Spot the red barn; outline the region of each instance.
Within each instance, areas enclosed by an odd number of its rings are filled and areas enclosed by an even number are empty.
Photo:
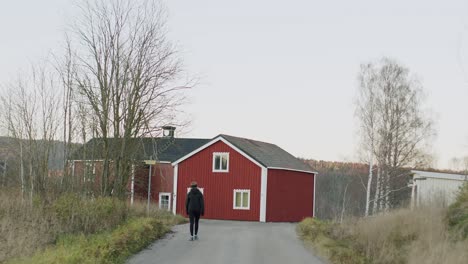
[[[174,167],[173,206],[173,212],[185,215],[185,199],[191,181],[196,181],[205,198],[205,218],[212,219],[239,220],[267,222],[295,222],[314,215],[315,172],[306,164],[279,147],[273,144],[225,135],[220,135],[172,163]]]

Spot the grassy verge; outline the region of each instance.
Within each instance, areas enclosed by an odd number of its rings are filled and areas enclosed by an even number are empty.
[[[468,184],[460,193],[456,202],[449,209],[426,208],[415,210],[402,209],[373,217],[357,219],[349,219],[341,224],[321,221],[309,218],[298,224],[297,231],[300,236],[317,254],[333,263],[348,264],[364,264],[368,263],[387,264],[418,264],[422,263],[429,264],[449,263],[454,264],[467,264],[468,253]]]
[[[173,216],[170,212],[159,210],[153,205],[148,214],[145,205],[137,203],[130,207],[125,201],[107,197],[89,198],[83,197],[76,194],[66,194],[54,199],[36,198],[31,202],[26,200],[18,199],[18,194],[12,191],[0,190],[0,263],[121,263],[130,255],[140,250],[167,232],[171,226],[187,221],[182,216]]]
[[[311,218],[307,218],[298,224],[297,228],[297,232],[307,245],[311,247],[316,254],[323,258],[328,260],[332,263],[350,264],[359,263],[371,263],[365,257],[353,248],[351,238],[343,236],[339,239],[337,236],[337,232],[342,231],[338,224],[326,221],[322,221]]]
[[[114,230],[86,236],[82,234],[62,236],[55,245],[44,250],[29,258],[14,260],[8,263],[14,264],[33,263],[95,263],[124,263],[127,258],[143,249],[155,240],[160,238],[170,230],[169,225],[159,219],[149,217],[147,218],[137,218],[128,220]]]

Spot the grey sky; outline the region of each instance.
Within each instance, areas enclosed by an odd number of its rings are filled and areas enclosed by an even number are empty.
[[[449,158],[468,155],[468,106],[465,102],[468,96],[468,3],[460,0],[442,1],[296,1],[269,1],[265,0],[249,1],[190,1],[172,0],[166,2],[169,12],[169,38],[177,44],[189,74],[200,77],[200,84],[188,94],[192,103],[184,108],[193,116],[191,131],[183,136],[198,137],[211,137],[223,133],[266,141],[277,144],[295,155],[308,158],[331,160],[356,160],[355,152],[357,140],[353,114],[353,101],[357,83],[356,78],[360,63],[386,56],[394,58],[408,67],[420,78],[427,93],[427,106],[432,108],[437,122],[438,137],[433,145],[433,151],[438,157],[440,167],[447,167]],[[26,68],[28,63],[46,55],[51,50],[58,50],[67,19],[75,13],[69,0],[27,0],[0,2],[0,83],[4,83],[16,75],[18,68]]]

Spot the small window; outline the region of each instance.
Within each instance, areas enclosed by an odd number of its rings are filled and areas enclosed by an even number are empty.
[[[229,170],[229,153],[213,153],[213,172],[228,172]]]
[[[159,193],[159,208],[165,210],[170,210],[170,193]]]
[[[94,181],[94,180],[96,176],[96,165],[95,161],[85,161],[85,168],[84,177],[84,181],[90,182]]]
[[[250,190],[234,190],[234,194],[233,209],[246,210],[250,210]]]

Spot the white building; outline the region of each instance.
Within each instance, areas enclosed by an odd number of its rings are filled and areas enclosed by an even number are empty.
[[[460,188],[468,179],[468,175],[442,173],[412,170],[413,176],[413,182],[411,186],[412,188],[411,207],[426,205],[432,205],[447,206],[454,202]]]

